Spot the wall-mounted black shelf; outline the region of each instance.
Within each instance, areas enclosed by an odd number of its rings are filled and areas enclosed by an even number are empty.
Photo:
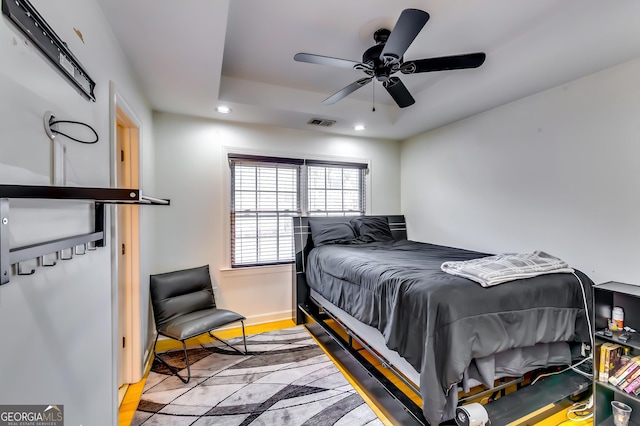
[[[26,185],[0,185],[0,284],[5,284],[9,282],[11,273],[11,266],[16,265],[17,275],[29,275],[34,273],[36,269],[30,268],[24,271],[21,266],[21,262],[33,259],[38,259],[40,266],[52,266],[56,264],[57,259],[67,260],[72,258],[74,254],[84,254],[88,250],[104,246],[105,204],[170,205],[170,200],[145,196],[137,189],[46,186]],[[84,200],[95,203],[94,232],[39,243],[16,248],[9,248],[10,199],[45,199],[68,200]],[[55,254],[55,261],[45,260],[45,256]],[[61,254],[68,249],[72,249],[68,255]],[[83,247],[80,251],[77,247]]]
[[[171,201],[167,200],[149,197],[142,195],[139,189],[115,188],[76,187],[60,186],[15,185],[14,185],[0,185],[0,198],[62,199],[73,200],[86,200],[114,204],[156,204],[169,205]]]

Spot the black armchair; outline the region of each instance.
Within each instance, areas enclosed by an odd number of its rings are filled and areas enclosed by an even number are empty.
[[[247,354],[244,324],[245,317],[233,311],[216,308],[209,269],[208,265],[195,268],[153,275],[150,278],[150,293],[157,333],[154,345],[154,356],[186,384],[190,380],[191,374],[185,340],[205,333],[240,353]],[[182,342],[188,375],[186,379],[179,375],[177,370],[161,358],[156,352],[155,348],[160,335],[168,337]],[[242,323],[242,328],[244,347],[244,353],[212,334],[213,330],[238,321]]]

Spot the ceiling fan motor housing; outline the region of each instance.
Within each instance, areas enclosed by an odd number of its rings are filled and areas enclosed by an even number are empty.
[[[383,44],[387,41],[389,36],[391,33],[391,31],[385,28],[381,28],[374,32],[373,37],[376,44]]]
[[[367,64],[370,68],[370,70],[363,70],[370,75],[375,77],[378,81],[384,82],[388,80],[391,75],[397,71],[402,63],[402,57],[398,63],[390,65],[381,59],[381,53],[385,46],[385,43],[380,43],[366,50],[363,55],[362,63]],[[379,29],[376,33],[377,35],[380,30]]]

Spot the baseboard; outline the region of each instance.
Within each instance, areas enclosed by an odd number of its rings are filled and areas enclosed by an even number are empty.
[[[129,386],[129,384],[123,384],[118,390],[118,407],[120,407],[121,406]]]
[[[291,310],[284,311],[250,316],[247,316],[245,322],[245,326],[259,325],[286,320],[294,318],[294,312]]]
[[[143,373],[143,377],[146,375],[151,366],[153,359],[153,349],[157,332],[154,331],[151,337],[147,347],[143,361],[142,369]]]

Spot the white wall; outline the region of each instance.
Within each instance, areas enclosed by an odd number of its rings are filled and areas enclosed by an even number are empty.
[[[117,422],[116,376],[114,371],[113,318],[110,247],[105,247],[49,268],[40,267],[30,276],[11,275],[9,283],[0,287],[0,336],[3,348],[0,352],[0,400],[2,404],[64,404],[66,425],[111,425]],[[150,111],[95,0],[61,0],[56,2],[32,0],[34,6],[78,59],[96,83],[96,103],[86,100],[49,63],[3,15],[0,22],[0,184],[49,184],[51,172],[50,142],[43,129],[43,115],[49,109],[59,119],[82,121],[94,127],[101,139],[95,145],[84,145],[61,138],[67,149],[67,181],[82,186],[108,187],[110,182],[109,137],[109,81],[113,81],[143,124],[142,156],[147,164],[143,168],[143,182],[152,189],[153,171],[148,162],[152,132]],[[92,229],[91,205],[85,202],[29,201],[12,200],[8,229],[11,247],[87,232]],[[148,259],[143,259],[142,271],[148,273]],[[145,239],[142,246],[148,249],[151,244]],[[83,42],[76,33],[76,28],[82,34]]]
[[[634,61],[591,75],[418,136],[404,142],[401,149],[402,179],[402,209],[408,221],[410,238],[419,240],[495,253],[541,249],[560,257],[589,275],[596,282],[614,280],[640,284],[640,189],[640,61]]]
[[[229,168],[227,160],[227,152],[239,152],[281,156],[316,158],[339,158],[364,160],[370,163],[369,186],[372,190],[367,210],[375,214],[398,214],[400,210],[400,198],[399,143],[392,141],[348,137],[280,128],[237,124],[154,112],[154,124],[156,163],[156,186],[158,194],[171,199],[171,206],[157,209],[155,272],[162,272],[208,264],[211,268],[218,303],[223,307],[239,311],[248,318],[248,323],[256,323],[292,317],[292,265],[229,270]]]

